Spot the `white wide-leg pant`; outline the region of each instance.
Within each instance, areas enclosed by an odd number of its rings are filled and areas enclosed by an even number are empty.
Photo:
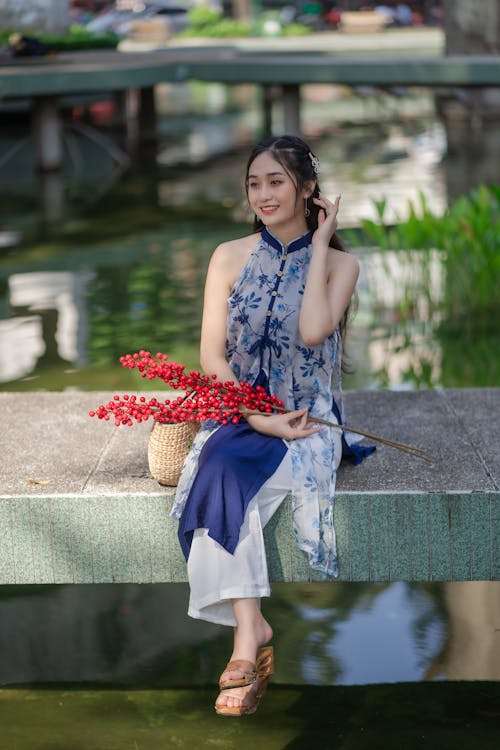
[[[238,598],[259,598],[270,595],[270,589],[263,530],[292,487],[292,469],[291,454],[288,450],[277,470],[250,501],[240,533],[239,541],[233,554],[229,553],[217,542],[208,536],[208,529],[198,529],[194,531],[187,567],[190,592],[188,614],[192,617],[223,625],[236,626],[231,600]],[[337,468],[341,458],[341,432],[334,429],[334,455]]]
[[[263,534],[263,529],[276,511],[292,486],[291,453],[287,452],[278,468],[250,501],[241,530],[238,544],[233,554],[229,553],[217,542],[208,536],[208,529],[197,529],[194,533],[187,565],[190,594],[188,614],[192,617],[230,626],[236,625],[230,600],[237,598],[258,598],[270,595],[270,589],[266,556]]]

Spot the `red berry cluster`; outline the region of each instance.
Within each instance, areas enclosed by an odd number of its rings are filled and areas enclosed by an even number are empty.
[[[172,389],[185,391],[185,395],[162,401],[155,398],[138,397],[134,395],[115,396],[107,405],[102,405],[88,414],[109,421],[112,414],[116,425],[132,425],[134,421],[143,422],[151,417],[161,423],[201,422],[211,418],[224,425],[230,422],[237,424],[245,412],[258,411],[269,414],[276,410],[283,410],[283,402],[275,397],[268,394],[262,386],[253,387],[248,383],[242,382],[237,385],[231,381],[223,382],[218,381],[216,376],[203,375],[198,371],[185,372],[185,366],[174,362],[169,362],[167,355],[158,352],[154,358],[150,352],[142,350],[137,353],[124,355],[119,359],[123,367],[139,370],[141,377],[151,380],[155,378],[161,379]]]

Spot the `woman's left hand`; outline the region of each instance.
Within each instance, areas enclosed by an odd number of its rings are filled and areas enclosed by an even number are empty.
[[[331,238],[338,227],[337,217],[339,208],[340,198],[340,194],[333,203],[320,192],[318,197],[313,197],[313,202],[319,207],[318,220],[318,229],[313,233],[312,242],[313,246],[318,245],[328,246]]]
[[[255,413],[245,415],[246,419],[252,428],[258,432],[287,440],[296,440],[308,437],[320,431],[323,428],[310,420],[306,409],[300,409],[298,410],[282,413],[269,414]]]

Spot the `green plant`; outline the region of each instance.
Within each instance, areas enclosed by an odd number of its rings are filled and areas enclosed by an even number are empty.
[[[199,30],[208,26],[212,26],[220,21],[223,16],[222,12],[205,6],[201,6],[199,7],[195,7],[189,10],[187,14],[188,22],[192,29]]]
[[[74,32],[70,30],[67,35],[41,35],[40,40],[47,44],[52,49],[58,51],[66,51],[75,50],[116,48],[119,41],[119,37],[112,33],[102,34],[92,34],[88,32],[78,30]]]
[[[0,45],[4,45],[8,43],[9,38],[12,33],[14,33],[14,29],[8,28],[3,28],[5,29],[0,29]]]
[[[188,28],[176,36],[183,38],[202,37],[218,38],[221,37],[247,37],[250,33],[250,24],[236,20],[224,18],[222,12],[206,7],[198,7],[191,9],[188,13]]]
[[[292,37],[309,35],[311,33],[311,29],[307,26],[303,24],[297,23],[292,23],[287,25],[283,26],[282,31],[283,36]]]
[[[95,34],[78,25],[72,25],[67,32],[58,34],[40,33],[36,33],[17,31],[20,35],[35,36],[41,42],[45,44],[53,51],[64,51],[84,49],[115,48],[119,41],[119,37],[113,33],[101,34]],[[11,29],[2,29],[0,32],[0,45],[8,44],[9,38],[17,30]]]
[[[263,36],[267,35],[265,29],[265,21],[274,18],[274,14],[261,14],[258,23],[254,24],[223,17],[223,12],[205,7],[195,7],[188,12],[188,28],[176,36],[182,38],[202,37],[209,38],[231,38],[246,37],[252,35]],[[290,36],[300,36],[310,33],[310,28],[301,24],[290,24],[280,28],[279,35]]]
[[[495,321],[500,312],[500,297],[498,293],[498,280],[500,276],[500,187],[481,185],[455,201],[442,216],[433,215],[421,193],[418,207],[410,203],[408,218],[391,227],[384,226],[385,200],[374,203],[379,221],[363,220],[361,226],[363,234],[383,250],[396,249],[422,249],[428,251],[436,249],[441,251],[445,273],[442,294],[442,307],[445,314],[442,325],[449,330],[463,330],[465,326],[469,331],[479,327],[486,328],[496,325]],[[423,253],[422,263],[429,263],[429,253]],[[428,274],[424,273],[421,278],[428,279]]]

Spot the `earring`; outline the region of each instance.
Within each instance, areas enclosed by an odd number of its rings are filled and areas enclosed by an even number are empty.
[[[308,199],[306,196],[304,199],[304,215],[307,219],[310,215],[310,208],[309,210],[307,203]]]

